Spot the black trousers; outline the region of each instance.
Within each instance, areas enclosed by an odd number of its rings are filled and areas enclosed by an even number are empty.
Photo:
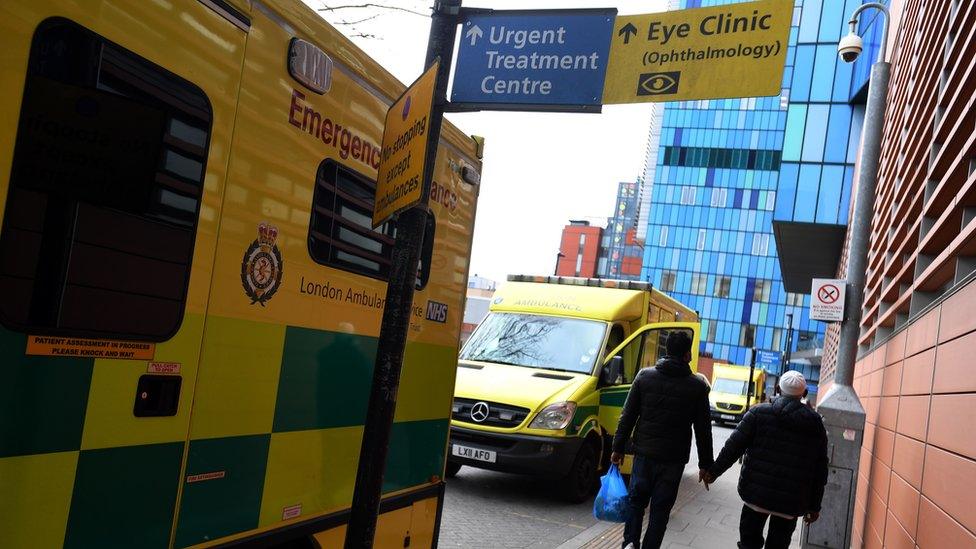
[[[740,541],[738,545],[740,549],[788,549],[792,535],[797,523],[797,518],[791,520],[755,511],[747,505],[743,505],[740,523]],[[769,519],[769,530],[764,543],[763,533],[767,519]]]
[[[684,463],[659,462],[637,455],[634,459],[629,488],[631,515],[625,526],[623,546],[633,542],[635,549],[658,549],[663,541],[671,509],[675,503],[684,468]],[[644,512],[650,503],[648,527],[642,543],[640,537]]]

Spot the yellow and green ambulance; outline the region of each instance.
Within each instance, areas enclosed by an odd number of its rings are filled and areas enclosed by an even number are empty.
[[[741,419],[748,407],[763,402],[765,398],[765,388],[766,372],[761,368],[755,368],[750,382],[750,366],[715,363],[713,366],[711,390],[709,396],[711,411],[711,418],[718,423],[732,422],[736,423]],[[747,404],[747,399],[750,389],[752,394]]]
[[[639,369],[652,366],[665,353],[664,341],[673,330],[686,330],[693,339],[692,369],[696,371],[700,332],[698,314],[645,282],[567,277],[512,276],[494,295],[488,316],[480,324],[460,352],[452,415],[448,476],[455,475],[463,465],[505,472],[536,475],[557,479],[560,492],[570,501],[581,501],[591,494],[598,481],[599,471],[608,464],[611,441],[630,385]]]
[[[313,537],[321,547],[340,547],[351,504],[396,223],[372,230],[371,219],[385,113],[405,87],[299,0],[5,0],[0,3],[0,468],[0,548],[157,548],[226,545],[262,547]],[[432,547],[436,542],[459,336],[481,162],[477,141],[445,123],[437,158],[427,231],[388,462],[376,547]]]

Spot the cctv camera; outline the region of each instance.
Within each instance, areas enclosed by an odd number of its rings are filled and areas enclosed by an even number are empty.
[[[838,45],[838,52],[841,58],[844,62],[851,63],[857,59],[863,50],[863,42],[860,36],[854,33],[850,33],[841,40]]]

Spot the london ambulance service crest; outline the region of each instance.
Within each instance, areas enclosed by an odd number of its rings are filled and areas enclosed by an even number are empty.
[[[263,306],[278,290],[282,281],[283,264],[281,254],[276,244],[279,229],[267,223],[261,223],[258,227],[258,237],[247,249],[242,260],[241,273],[241,279],[245,292],[252,299],[251,304],[259,304]]]

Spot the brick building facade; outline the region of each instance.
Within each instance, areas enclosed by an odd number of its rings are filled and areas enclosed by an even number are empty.
[[[554,274],[560,276],[574,276],[590,278],[597,276],[598,256],[601,246],[601,240],[603,233],[603,228],[596,226],[592,226],[586,221],[571,220],[569,225],[565,226],[562,232],[560,247]]]
[[[865,298],[854,386],[866,410],[866,422],[857,486],[853,535],[854,547],[909,547],[932,548],[976,547],[976,434],[976,377],[972,368],[976,342],[976,126],[976,2],[961,0],[892,0],[892,70],[870,247]],[[836,363],[837,325],[827,331],[822,373],[824,395]],[[858,74],[874,59],[869,38],[878,31],[867,27],[866,47]]]

